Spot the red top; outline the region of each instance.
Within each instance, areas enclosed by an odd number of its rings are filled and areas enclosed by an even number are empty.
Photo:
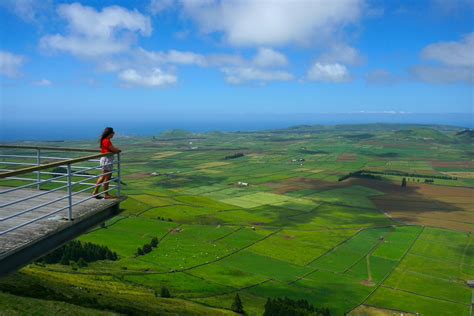
[[[112,143],[110,139],[108,138],[106,138],[102,140],[101,145],[101,153],[105,154],[106,153],[112,153],[111,149],[112,145]]]

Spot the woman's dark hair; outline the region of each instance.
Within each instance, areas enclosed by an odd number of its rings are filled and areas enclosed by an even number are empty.
[[[102,141],[109,136],[114,133],[115,133],[112,127],[106,127],[104,130],[100,139],[100,143],[102,146]]]

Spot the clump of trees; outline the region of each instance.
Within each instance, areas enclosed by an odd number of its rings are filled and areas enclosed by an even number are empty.
[[[420,174],[403,172],[395,171],[379,171],[363,170],[359,170],[347,174],[340,177],[338,180],[342,181],[352,177],[361,178],[367,178],[380,180],[383,178],[378,175],[390,175],[415,178],[428,178],[428,180],[432,180],[432,178],[438,179],[451,180],[457,180],[457,177],[452,177],[445,175],[424,175]],[[426,181],[424,182],[431,183],[430,181]]]
[[[159,245],[159,241],[157,237],[153,237],[150,242],[144,245],[140,249],[140,247],[138,248],[135,254],[135,256],[139,256],[144,255],[150,252]]]
[[[84,267],[88,265],[88,263],[100,260],[112,260],[114,261],[118,259],[118,255],[105,246],[98,245],[88,242],[83,242],[74,240],[70,242],[39,259],[38,262],[48,264],[61,263],[59,264],[68,265],[72,262],[77,263],[77,266]]]
[[[242,302],[238,293],[237,293],[231,306],[231,310],[239,314],[245,314],[245,311],[244,311]]]
[[[170,218],[167,219],[163,217],[158,216],[160,217],[157,217],[158,220],[171,222],[174,221]]]
[[[265,305],[265,310],[263,316],[291,315],[294,316],[330,316],[330,310],[327,308],[318,308],[311,304],[305,299],[295,300],[290,299],[285,297],[286,298],[277,298],[273,299],[269,298]]]
[[[236,154],[229,155],[224,157],[225,160],[234,159],[239,158],[245,156],[243,153],[234,153]]]
[[[363,170],[359,170],[359,171],[352,172],[347,174],[340,177],[339,177],[338,181],[342,181],[347,179],[350,178],[366,178],[376,180],[382,180],[382,177],[380,176],[374,175],[369,172]]]
[[[445,175],[433,174],[435,175],[425,175],[421,174],[404,172],[398,171],[378,171],[362,170],[362,171],[373,174],[390,175],[401,176],[405,177],[418,178],[432,178],[448,180],[457,180],[457,177],[453,177]]]

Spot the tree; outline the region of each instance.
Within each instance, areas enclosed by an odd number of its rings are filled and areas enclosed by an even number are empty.
[[[171,296],[171,295],[169,291],[166,287],[162,287],[161,290],[161,297],[164,298],[170,298]]]
[[[265,305],[265,310],[263,316],[287,315],[298,316],[330,316],[330,311],[327,307],[318,308],[311,304],[306,300],[302,299],[298,300],[294,300],[284,297],[286,298],[277,298],[273,299],[269,298]]]
[[[404,188],[406,187],[407,183],[405,176],[402,180],[401,187]]]
[[[153,237],[151,241],[151,245],[154,249],[155,248],[157,247],[159,242],[157,237]]]
[[[238,293],[237,293],[234,299],[234,302],[232,303],[231,310],[237,313],[241,314],[245,314],[243,307],[242,302]]]
[[[142,248],[138,248],[136,254],[138,256],[140,255],[144,255],[144,250],[143,252]]]
[[[145,244],[143,247],[143,251],[145,254],[148,253],[152,251],[152,248],[150,244]]]
[[[88,266],[87,262],[84,260],[85,259],[81,257],[77,262],[77,264],[80,268]]]
[[[69,258],[65,255],[63,255],[60,260],[59,263],[62,265],[69,265]]]

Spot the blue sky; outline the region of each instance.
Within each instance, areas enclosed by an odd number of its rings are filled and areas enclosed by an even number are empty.
[[[282,0],[228,1],[206,0],[98,1],[61,1],[7,0],[0,3],[0,81],[1,121],[101,120],[105,117],[110,120],[201,119],[229,119],[254,115],[280,115],[359,112],[472,113],[473,104],[474,34],[474,0],[380,1],[356,0]]]

